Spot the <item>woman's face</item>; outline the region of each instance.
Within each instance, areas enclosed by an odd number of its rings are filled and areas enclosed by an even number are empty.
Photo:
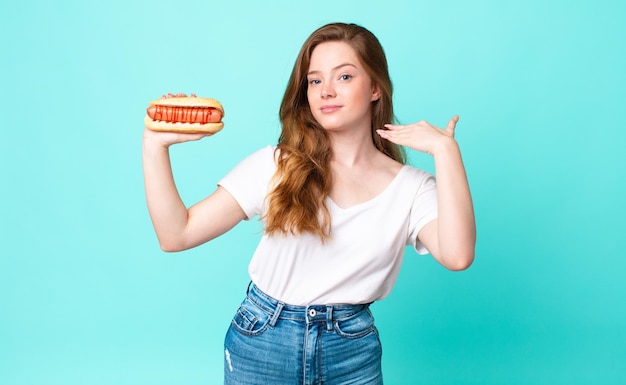
[[[366,127],[368,133],[371,128],[371,102],[378,99],[381,95],[377,87],[373,87],[370,76],[365,70],[352,47],[343,42],[324,42],[315,47],[312,53],[307,78],[308,82],[307,95],[312,114],[319,124],[326,130],[333,131],[362,127]]]

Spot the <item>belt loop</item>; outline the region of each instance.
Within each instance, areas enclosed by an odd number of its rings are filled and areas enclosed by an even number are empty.
[[[333,306],[331,305],[327,305],[326,313],[326,317],[327,331],[332,331],[333,327]]]
[[[280,302],[278,302],[278,303],[275,310],[273,315],[269,322],[269,324],[272,328],[273,327],[275,326],[284,306],[284,303]]]

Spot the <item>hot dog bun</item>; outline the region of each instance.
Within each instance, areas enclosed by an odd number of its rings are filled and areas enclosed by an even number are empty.
[[[223,128],[224,124],[221,120],[224,115],[224,109],[220,102],[212,98],[196,97],[195,95],[189,96],[182,94],[173,95],[169,95],[150,102],[144,122],[146,127],[154,131],[159,131],[185,133],[203,133],[211,135],[219,131]]]

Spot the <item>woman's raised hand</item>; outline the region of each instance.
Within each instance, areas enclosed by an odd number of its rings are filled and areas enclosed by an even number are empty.
[[[426,121],[421,121],[416,123],[405,125],[400,125],[386,124],[384,129],[375,130],[381,137],[390,141],[396,144],[405,146],[420,152],[428,153],[433,155],[439,145],[454,138],[455,128],[459,118],[458,114],[449,121],[445,129],[440,128],[432,125]]]

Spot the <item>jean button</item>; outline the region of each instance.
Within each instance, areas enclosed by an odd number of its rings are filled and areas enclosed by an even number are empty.
[[[309,316],[311,317],[315,317],[317,313],[315,309],[310,309],[309,312]]]

